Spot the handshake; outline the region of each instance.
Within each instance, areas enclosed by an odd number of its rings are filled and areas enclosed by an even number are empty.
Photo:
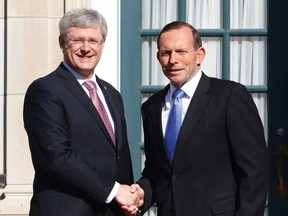
[[[120,185],[119,189],[114,199],[121,207],[124,212],[125,212],[126,216],[129,216],[136,215],[139,209],[137,208],[141,207],[144,203],[144,192],[142,188],[137,184],[132,184],[131,186],[127,185]]]

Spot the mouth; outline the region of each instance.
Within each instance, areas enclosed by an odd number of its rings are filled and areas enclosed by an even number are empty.
[[[175,72],[182,71],[184,69],[180,68],[171,68],[170,70],[171,72]]]
[[[87,56],[77,55],[78,58],[83,61],[87,61],[91,60],[93,56]]]
[[[80,58],[87,59],[92,58],[92,56],[88,56],[76,55]]]
[[[173,75],[176,75],[182,72],[183,70],[183,68],[170,68],[166,71],[169,71],[167,72]]]

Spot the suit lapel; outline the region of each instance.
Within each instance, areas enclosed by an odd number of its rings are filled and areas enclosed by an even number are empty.
[[[157,145],[157,150],[159,150],[161,155],[165,155],[165,157],[170,166],[171,166],[170,160],[166,149],[164,135],[165,132],[162,129],[162,112],[163,104],[165,100],[165,97],[170,87],[170,85],[167,85],[163,91],[161,91],[157,98],[156,97],[150,108],[149,114],[151,117],[151,125],[153,133],[153,139],[157,140],[155,142],[158,146]]]
[[[114,146],[109,134],[98,112],[96,111],[95,107],[90,99],[85,92],[82,87],[77,80],[66,68],[62,63],[58,68],[57,70],[59,77],[63,78],[63,83],[64,85],[75,97],[86,109],[88,113],[89,113],[99,126],[103,132],[107,137],[110,141],[113,146]]]
[[[159,140],[163,140],[164,136],[163,138],[162,123],[161,116],[162,116],[161,112],[162,112],[163,101],[161,100],[160,102],[160,100],[152,106],[151,109],[150,115],[151,115],[153,131],[155,131],[155,134],[161,139]],[[161,134],[161,136],[158,135]]]
[[[103,81],[96,76],[96,80],[98,84],[101,89],[105,99],[107,105],[113,120],[117,146],[119,148],[121,144],[120,140],[122,140],[122,133],[117,133],[118,129],[121,128],[121,115],[117,114],[120,112],[117,112],[117,105],[112,99],[111,101],[110,91],[109,93],[108,88]],[[104,124],[103,125],[105,130],[107,135],[108,135],[111,143],[114,146],[113,142]]]
[[[175,152],[174,163],[176,166],[178,158],[179,159],[183,161],[181,157],[182,152],[186,149],[185,145],[190,144],[191,144],[187,138],[193,131],[195,127],[201,116],[202,112],[204,109],[209,99],[209,95],[207,93],[210,87],[210,79],[203,73],[195,92],[189,106],[185,117],[183,121],[178,140]]]

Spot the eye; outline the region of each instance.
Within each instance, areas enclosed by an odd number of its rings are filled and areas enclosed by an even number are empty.
[[[187,54],[185,53],[189,53],[187,51],[183,50],[179,50],[175,52],[180,55],[182,55],[180,56]]]
[[[170,56],[171,55],[171,51],[164,51],[160,52],[162,54],[160,55],[165,57],[166,56]]]
[[[88,41],[90,42],[89,43],[92,45],[99,45],[103,42],[102,41],[94,40],[96,39],[92,39]]]
[[[83,39],[74,39],[71,41],[77,44],[83,43]]]

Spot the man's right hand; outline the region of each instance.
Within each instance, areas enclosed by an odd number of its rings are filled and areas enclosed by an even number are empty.
[[[120,185],[119,189],[115,197],[116,202],[119,204],[127,216],[134,215],[138,212],[139,209],[138,208],[144,204],[144,192],[142,188],[137,184],[134,184],[130,186],[126,185]]]

